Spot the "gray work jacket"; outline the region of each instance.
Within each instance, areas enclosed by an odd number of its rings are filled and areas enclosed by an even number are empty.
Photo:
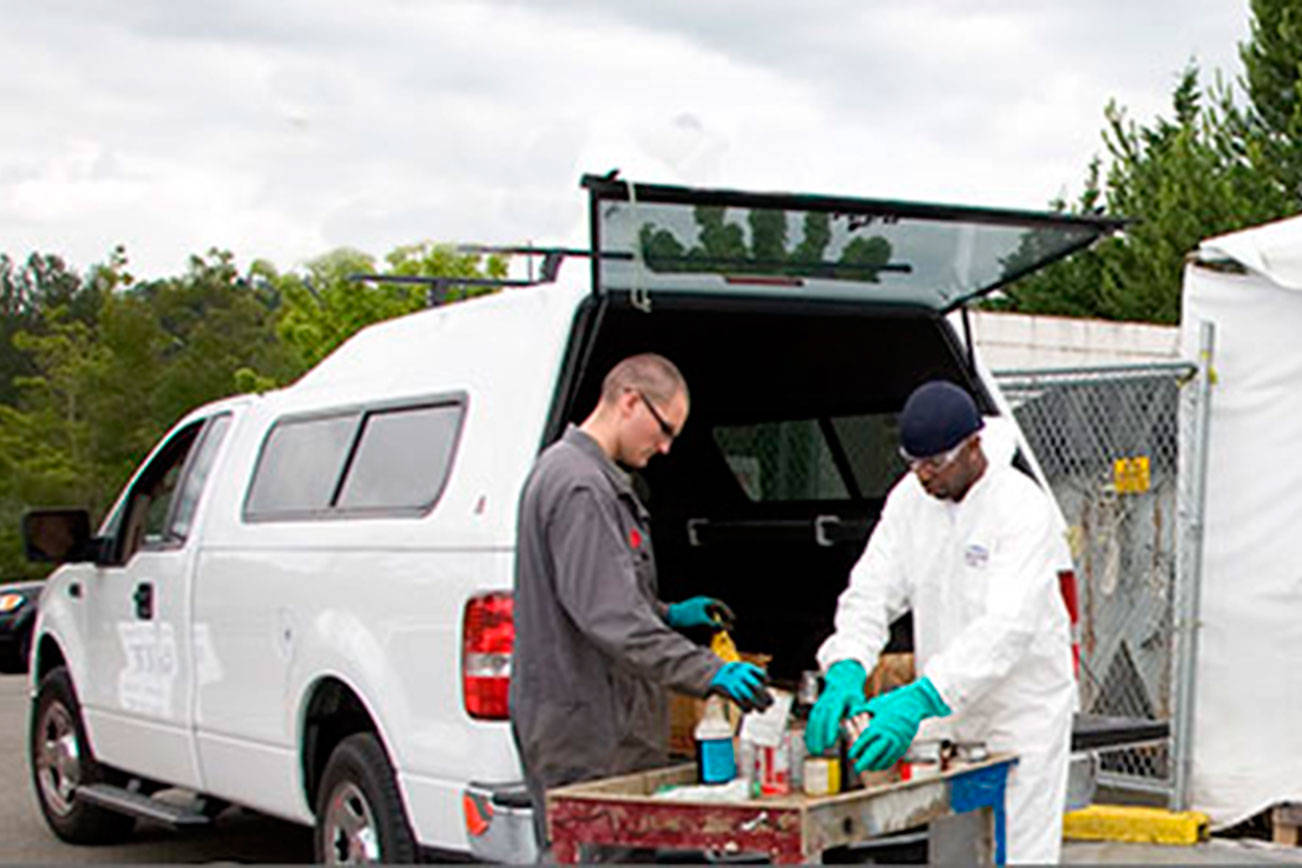
[[[591,437],[571,424],[561,439],[542,452],[525,484],[519,507],[514,598],[515,640],[510,688],[511,720],[535,802],[546,787],[653,767],[667,762],[667,687],[702,697],[722,664],[718,657],[674,631],[664,620],[665,605],[659,601],[648,513],[623,473]]]

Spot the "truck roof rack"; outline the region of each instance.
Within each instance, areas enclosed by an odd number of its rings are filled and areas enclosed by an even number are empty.
[[[361,273],[349,275],[348,280],[357,282],[425,285],[429,287],[426,294],[426,307],[440,306],[446,300],[448,289],[455,286],[470,287],[522,288],[555,282],[561,265],[566,257],[617,259],[632,259],[632,254],[625,252],[599,252],[590,249],[523,245],[498,245],[464,244],[453,247],[457,253],[496,254],[529,257],[529,276],[525,278],[474,278],[466,277],[369,274]],[[536,277],[533,270],[533,257],[542,257]]]

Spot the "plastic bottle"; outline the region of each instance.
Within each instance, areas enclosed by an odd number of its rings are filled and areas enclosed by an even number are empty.
[[[817,701],[819,688],[817,671],[803,671],[801,675],[798,689],[795,696],[791,714],[792,720],[790,727],[790,771],[791,787],[795,792],[804,789],[804,769],[807,758],[805,746],[805,732],[812,707]]]
[[[733,742],[733,727],[725,717],[721,700],[717,697],[711,697],[707,700],[704,714],[694,730],[696,746],[699,782],[705,784],[721,784],[730,782],[736,777],[737,771]]]

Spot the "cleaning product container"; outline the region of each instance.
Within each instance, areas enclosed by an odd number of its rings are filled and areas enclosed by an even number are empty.
[[[694,730],[697,753],[698,777],[702,784],[717,784],[728,783],[736,777],[737,771],[733,740],[733,726],[725,718],[721,701],[716,697],[712,697],[707,701],[704,714]]]

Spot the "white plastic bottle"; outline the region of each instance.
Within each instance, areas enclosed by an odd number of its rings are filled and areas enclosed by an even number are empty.
[[[730,782],[736,777],[737,771],[733,740],[733,728],[724,715],[721,700],[717,697],[709,697],[704,713],[694,731],[699,779],[702,784],[722,784]]]

